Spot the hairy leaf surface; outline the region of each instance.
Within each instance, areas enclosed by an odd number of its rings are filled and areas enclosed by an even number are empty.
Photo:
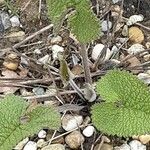
[[[59,30],[66,15],[68,9],[72,8],[75,11],[73,15],[70,16],[68,20],[69,22],[69,26],[71,29],[71,30],[73,33],[81,43],[87,43],[91,41],[91,40],[95,40],[100,34],[100,24],[98,20],[92,11],[90,7],[90,0],[81,0],[83,1],[77,0],[47,0],[48,14],[50,18],[54,24],[54,29],[55,29]]]
[[[90,7],[90,5],[89,1],[85,0],[83,0],[77,5],[76,6],[76,11],[74,15],[69,18],[69,21],[70,27],[72,31],[77,38],[81,43],[87,43],[91,41],[91,40],[95,40],[100,34],[100,24],[98,20],[92,11]]]
[[[109,71],[104,77],[97,82],[97,88],[96,86],[97,93],[106,101],[100,104],[95,104],[92,109],[92,116],[93,122],[98,129],[109,134],[123,136],[128,136],[135,135],[144,134],[150,131],[150,93],[148,87],[141,81],[138,78],[131,74],[125,71],[113,70],[114,71]]]
[[[52,108],[43,106],[39,106],[31,111],[31,112],[26,113],[26,109],[28,105],[21,97],[16,96],[12,95],[7,95],[4,99],[0,101],[0,119],[1,117],[0,126],[0,149],[4,150],[8,150],[13,148],[19,141],[26,137],[34,134],[44,127],[48,127],[51,129],[57,129],[60,125],[60,117],[58,113]],[[22,120],[24,117],[24,121]]]

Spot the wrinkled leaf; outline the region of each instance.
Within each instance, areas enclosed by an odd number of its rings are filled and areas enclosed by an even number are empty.
[[[97,82],[96,92],[97,91],[105,102],[99,104],[95,104],[92,109],[92,118],[93,122],[98,129],[109,134],[122,136],[126,136],[139,135],[147,133],[150,131],[150,93],[148,87],[141,81],[135,76],[125,71],[114,70],[110,72]]]
[[[0,101],[0,116],[1,120],[0,125],[0,149],[3,150],[8,150],[13,148],[18,142],[24,138],[34,134],[44,127],[48,127],[51,129],[57,129],[60,125],[60,117],[58,113],[54,110],[54,108],[43,106],[39,106],[32,110],[33,111],[27,112],[26,110],[28,107],[28,103],[27,103],[20,97],[12,95],[7,95],[4,99]]]

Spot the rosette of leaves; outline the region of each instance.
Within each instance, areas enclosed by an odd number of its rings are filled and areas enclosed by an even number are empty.
[[[92,119],[93,123],[97,128],[99,130],[110,135],[115,135],[127,137],[128,136],[139,135],[148,133],[150,130],[150,94],[148,86],[146,85],[135,76],[125,71],[114,70],[109,72],[97,82],[96,89],[97,93],[101,96],[104,101],[98,104],[95,104],[92,108]]]
[[[100,24],[98,20],[94,14],[90,7],[90,0],[47,0],[48,13],[49,17],[52,21],[53,24],[54,22],[54,28],[59,28],[63,22],[64,19],[66,15],[70,9],[73,9],[74,13],[73,14],[69,16],[68,23],[69,21],[69,27],[70,27],[72,32],[77,38],[81,43],[87,43],[91,41],[91,40],[95,40],[100,34]]]
[[[18,96],[13,95],[9,95],[2,99],[1,98],[0,105],[0,120],[1,118],[0,125],[0,149],[3,150],[9,150],[13,148],[16,144],[24,138],[32,135],[36,133],[41,129],[45,127],[49,127],[51,129],[58,129],[60,125],[60,116],[58,112],[53,108],[46,106],[44,106],[40,105],[36,107],[31,111],[27,111],[28,106],[29,106],[27,102],[20,97]]]

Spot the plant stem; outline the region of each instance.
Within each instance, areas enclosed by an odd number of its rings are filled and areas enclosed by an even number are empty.
[[[80,43],[81,48],[80,49],[80,53],[82,57],[83,69],[84,67],[85,80],[87,83],[92,84],[92,80],[91,76],[90,71],[88,60],[88,56],[87,52],[86,45],[82,43]]]

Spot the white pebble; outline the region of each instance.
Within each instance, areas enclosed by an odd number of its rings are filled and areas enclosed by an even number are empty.
[[[35,142],[31,141],[29,141],[25,146],[23,149],[24,150],[37,150],[37,144]]]
[[[92,52],[92,59],[95,60],[99,57],[98,56],[102,51],[104,47],[104,45],[102,44],[96,44],[93,49]],[[109,59],[112,54],[109,48],[107,48],[106,56],[104,60],[105,61]]]
[[[61,42],[62,41],[62,37],[60,36],[55,36],[57,37],[53,37],[51,40],[51,44],[56,44]]]
[[[129,145],[127,144],[123,144],[123,145],[115,147],[114,146],[114,150],[131,150]]]
[[[22,141],[18,143],[14,149],[15,150],[22,150],[25,145],[29,140],[28,136],[27,138],[23,139]]]
[[[62,128],[63,126],[64,130],[69,131],[76,128],[80,125],[81,125],[81,124],[83,121],[83,117],[78,115],[73,116],[69,114],[68,114],[64,116],[62,120]]]
[[[55,60],[58,59],[58,54],[59,52],[63,52],[64,50],[64,48],[58,45],[53,45],[52,48],[53,59]]]
[[[38,137],[41,138],[45,138],[47,134],[45,130],[41,130],[40,132],[39,130]]]
[[[134,44],[127,50],[129,54],[136,54],[145,50],[143,45],[136,43],[138,44]]]
[[[143,21],[144,17],[143,15],[132,15],[131,17],[130,15],[128,22],[127,20],[127,25],[130,26],[138,22]]]
[[[51,55],[46,54],[48,55],[46,55],[38,60],[39,63],[45,64],[49,63],[51,59],[50,56]]]
[[[112,22],[105,20],[101,23],[102,31],[104,32],[108,31],[107,30],[112,28]]]
[[[141,80],[146,84],[150,84],[150,75],[146,73],[139,73],[137,77],[139,77],[137,78]]]
[[[131,150],[146,150],[146,146],[144,145],[140,142],[136,140],[134,140],[129,143],[130,147]]]
[[[20,26],[20,22],[18,17],[16,16],[11,17],[10,20],[13,28],[14,27],[19,27]]]
[[[41,50],[37,48],[37,49],[34,50],[34,53],[39,55],[42,54]]]
[[[96,129],[92,126],[87,126],[83,131],[83,135],[87,137],[91,137],[93,134],[95,130]]]
[[[122,0],[112,0],[113,4],[115,4],[119,2],[120,1]]]

